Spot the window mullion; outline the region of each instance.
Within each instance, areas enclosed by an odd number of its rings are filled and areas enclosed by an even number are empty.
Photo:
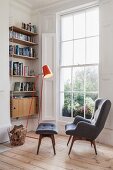
[[[81,67],[94,66],[98,66],[100,64],[96,63],[93,63],[95,64],[84,64],[72,65],[65,65],[67,66],[63,65],[60,65],[60,68],[72,68],[73,66],[73,68],[77,67]]]
[[[71,94],[72,100],[72,104],[71,113],[71,117],[73,117],[73,102],[74,104],[73,99],[73,94],[74,96],[73,91],[73,66],[71,69],[71,77],[72,89],[71,88],[72,92],[72,96]],[[74,14],[73,17],[73,59],[72,63],[74,66]]]
[[[72,104],[71,113],[71,117],[73,117],[73,68],[71,68],[71,106]]]
[[[85,107],[86,103],[85,100],[86,102],[86,67],[84,67],[84,119],[85,117],[86,111]],[[86,63],[87,50],[86,49],[87,49],[86,44],[86,10],[85,12],[85,65]]]
[[[85,107],[86,103],[86,68],[84,66],[84,119],[85,117],[86,111]]]

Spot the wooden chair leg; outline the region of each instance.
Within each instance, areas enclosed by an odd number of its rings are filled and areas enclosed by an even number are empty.
[[[37,151],[37,155],[38,155],[41,142],[42,138],[42,134],[41,136],[40,134],[39,139]]]
[[[67,147],[71,139],[72,135],[71,134],[68,140],[67,145]]]
[[[76,139],[77,138],[73,136],[70,148],[68,154],[69,156],[74,142]]]
[[[94,145],[95,153],[97,156],[97,152],[95,140],[93,142],[92,140],[93,147]]]
[[[56,154],[55,147],[55,139],[53,134],[52,133],[51,138],[53,147],[54,155]]]

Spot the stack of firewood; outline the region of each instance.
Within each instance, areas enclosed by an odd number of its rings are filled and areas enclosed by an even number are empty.
[[[13,129],[9,131],[9,136],[11,145],[15,146],[19,146],[24,144],[25,143],[25,139],[27,131],[23,126],[24,125],[18,125],[20,126],[14,125],[14,128]]]

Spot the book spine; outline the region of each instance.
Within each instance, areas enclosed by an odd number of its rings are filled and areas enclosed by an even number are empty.
[[[19,47],[20,46],[16,45],[16,54],[19,55]]]
[[[23,77],[23,63],[21,63],[21,74]]]
[[[13,73],[13,61],[9,61],[9,73],[12,77]]]
[[[18,62],[13,62],[13,75],[18,75]]]

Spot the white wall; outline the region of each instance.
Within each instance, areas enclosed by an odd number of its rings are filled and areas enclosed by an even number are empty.
[[[28,7],[18,3],[18,2],[14,0],[10,0],[9,9],[9,26],[17,26],[21,28],[22,24],[22,22],[26,23],[26,24],[28,23],[35,24],[37,25],[36,21],[32,18],[31,11],[32,10]],[[29,118],[28,126],[27,130],[29,131],[32,130],[36,130],[38,122],[37,117],[38,116],[33,116],[35,117]],[[18,120],[14,119],[11,120],[11,125],[18,125],[23,124],[26,128],[27,119],[25,118],[19,118]],[[32,66],[34,70],[34,64],[36,68],[37,65],[38,67],[38,61],[32,63],[32,62],[31,60],[29,64],[29,61],[25,60],[19,60],[22,62],[27,65],[30,65],[32,69]],[[24,79],[13,78],[15,79],[11,79],[12,84],[16,81],[25,81],[25,79],[23,80]]]
[[[5,1],[1,1],[0,6],[0,24],[1,22],[0,31],[0,143],[5,141],[6,139],[7,141],[7,127],[9,127],[10,123],[10,116],[9,95],[9,59],[8,52],[9,44],[8,40],[9,32],[8,26],[9,28],[8,22],[9,24],[9,4],[8,0],[3,0]]]
[[[112,69],[113,61],[113,1],[111,0],[99,0],[98,3],[100,7],[100,70],[99,77],[100,75],[99,89],[100,97],[106,98],[110,99],[113,104],[113,95],[112,91],[113,85],[113,67]],[[42,33],[56,33],[56,13],[67,9],[76,7],[81,5],[88,4],[96,3],[98,1],[92,0],[94,1],[88,0],[80,0],[82,1],[76,0],[77,1],[69,0],[71,1],[66,1],[66,3],[62,3],[52,6],[49,8],[45,8],[41,10],[40,11],[40,15],[38,12],[38,16],[35,12],[35,17],[36,17],[40,18],[41,32]],[[98,141],[106,144],[113,145],[113,115],[113,105],[112,107],[104,129],[98,138]],[[64,128],[65,122],[58,121],[59,129],[61,133],[64,133]],[[57,93],[54,93],[55,96],[57,96]]]
[[[16,1],[10,0],[12,1],[6,0],[3,1],[1,1],[0,6],[0,24],[1,22],[0,31],[0,60],[1,58],[0,65],[0,107],[0,143],[9,140],[8,136],[7,129],[12,124],[18,124],[22,123],[26,124],[26,120],[13,121],[11,124],[10,117],[10,89],[9,70],[9,26],[14,25],[21,26],[22,21],[23,22],[27,22],[27,23],[31,22],[31,10],[16,3]],[[32,123],[30,123],[29,128],[31,131],[34,127],[34,124],[36,124],[35,127],[36,130],[37,123],[34,122],[36,122],[35,119],[32,119]]]
[[[101,142],[103,142],[107,144],[113,145],[113,1],[111,0],[100,0],[100,97],[102,97],[110,99],[112,103],[112,105],[109,116],[107,120],[105,128],[101,134],[100,135],[98,139]]]
[[[10,26],[15,25],[21,27],[21,23],[23,22],[27,23],[31,22],[31,10],[29,8],[22,5],[18,3],[14,0],[10,0],[10,2],[9,6],[10,4],[9,9],[9,24]]]

